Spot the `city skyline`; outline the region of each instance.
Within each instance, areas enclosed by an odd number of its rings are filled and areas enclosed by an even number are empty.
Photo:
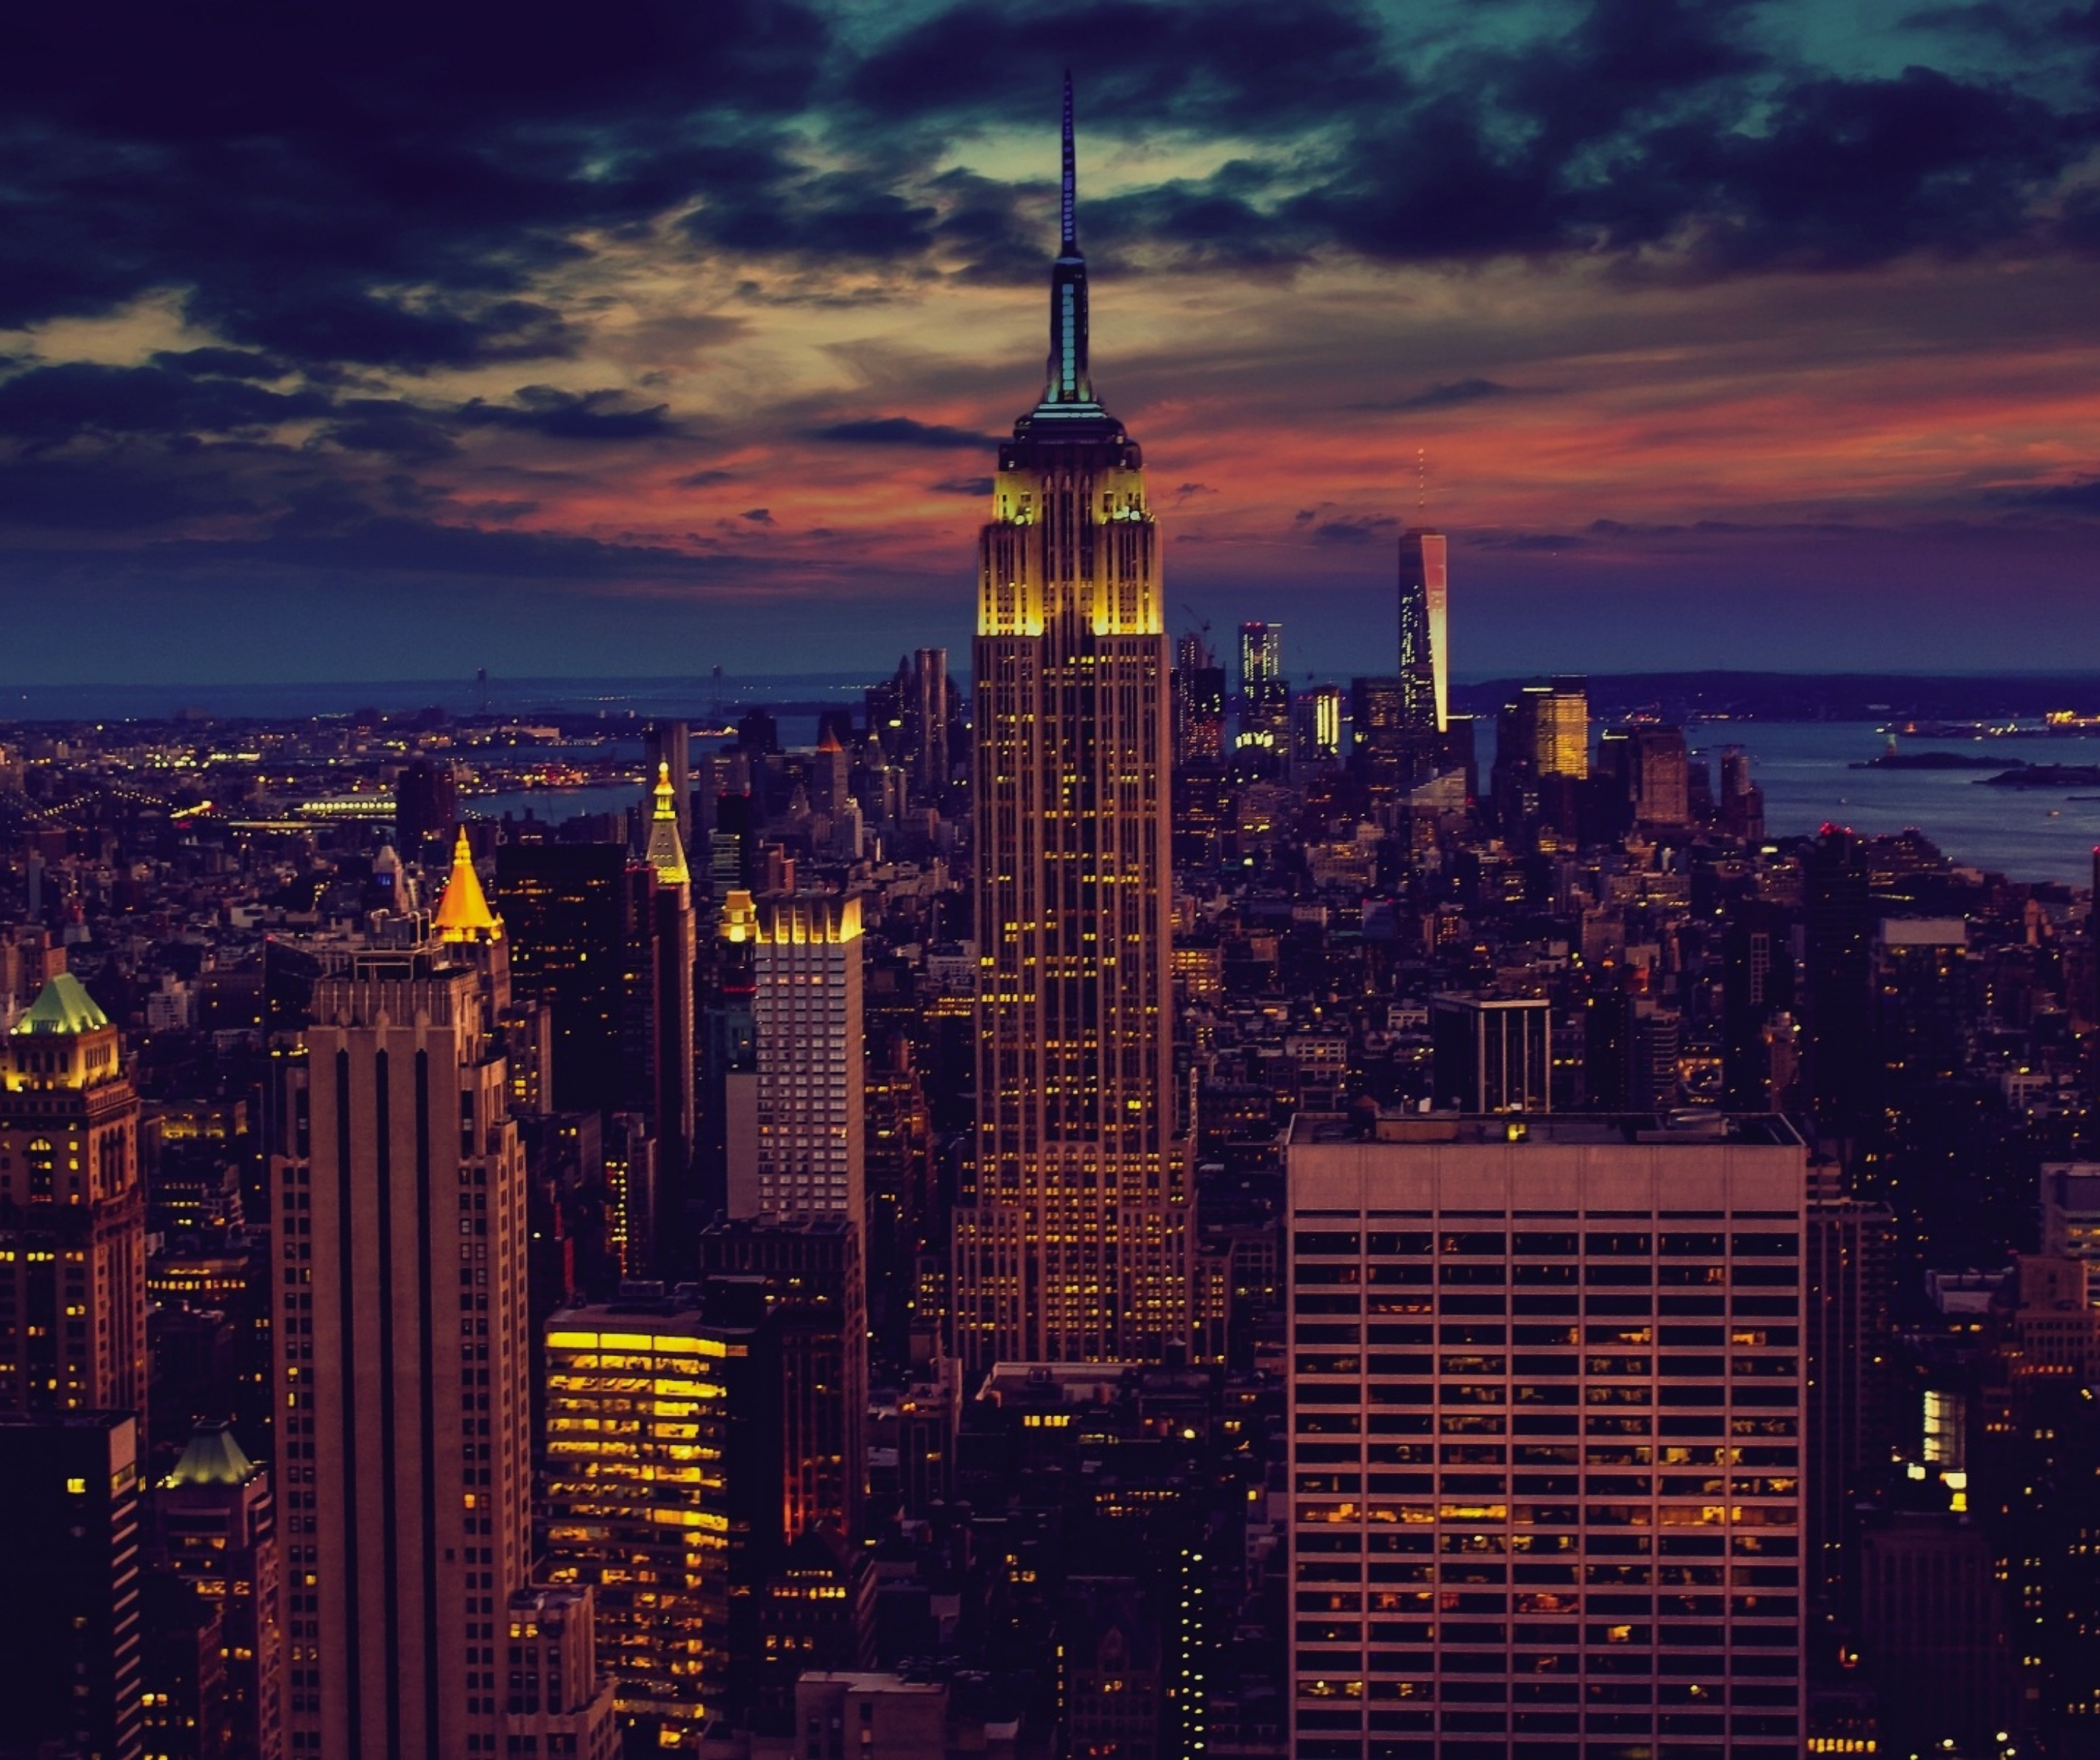
[[[421,58],[302,34],[139,26],[76,55],[56,20],[22,62],[32,151],[0,184],[26,243],[0,293],[0,553],[28,653],[2,684],[73,678],[382,676],[398,663],[390,619],[407,614],[455,671],[613,673],[644,651],[748,671],[788,632],[813,665],[961,640],[972,497],[1035,313],[1031,253],[1055,199],[1034,143],[1061,68],[1076,73],[1101,296],[1115,317],[1116,381],[1161,473],[1171,628],[1190,603],[1220,626],[1281,613],[1307,666],[1337,667],[1387,587],[1392,539],[1418,514],[1417,453],[1427,451],[1427,521],[1450,532],[1467,588],[1453,620],[1462,670],[1730,664],[2023,664],[2041,623],[2068,642],[2094,633],[2082,580],[2100,438],[2089,385],[2093,23],[2039,7],[1831,20],[1815,10],[1544,6],[1478,16],[1308,3],[1284,12],[1143,7],[1127,30],[1077,10],[1021,26],[964,7],[908,8],[882,27],[826,13],[725,15],[705,52],[647,8],[616,9],[587,47],[483,42],[464,20],[414,20]],[[92,649],[58,640],[83,594],[117,614]]]

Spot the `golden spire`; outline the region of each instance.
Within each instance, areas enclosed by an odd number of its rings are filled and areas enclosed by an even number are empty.
[[[646,860],[666,883],[689,884],[690,876],[677,825],[674,788],[671,781],[668,762],[660,762],[658,779],[652,790],[655,802]]]
[[[502,924],[491,909],[474,866],[467,833],[463,824],[458,829],[453,861],[435,912],[434,923],[440,939],[448,943],[492,941],[501,939]]]

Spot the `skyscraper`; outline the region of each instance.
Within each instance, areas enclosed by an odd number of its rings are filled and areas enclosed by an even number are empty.
[[[663,1303],[582,1307],[557,1313],[546,1326],[549,1398],[547,1571],[558,1585],[590,1586],[596,1591],[598,1629],[620,1716],[664,1748],[690,1748],[707,1717],[736,1696],[730,1665],[733,1624],[750,1615],[748,1596],[734,1609],[732,1574],[779,1518],[782,1467],[771,1330],[714,1324],[695,1310]]]
[[[117,1030],[73,975],[60,970],[0,1042],[0,1412],[63,1412],[101,1409],[142,1413],[147,1394],[144,1200],[137,1157],[138,1098],[124,1067]]]
[[[1286,745],[1290,706],[1290,691],[1282,659],[1282,625],[1270,622],[1251,621],[1241,624],[1238,633],[1242,710],[1241,741],[1282,749]]]
[[[501,1753],[504,1727],[495,1648],[509,1595],[527,1584],[530,1483],[524,1155],[506,1111],[505,1077],[493,1024],[507,997],[506,944],[469,860],[455,860],[429,939],[381,936],[346,953],[315,985],[303,1067],[294,1070],[286,1140],[272,1159],[278,1269],[273,1329],[285,1547],[291,1752],[326,1760],[384,1753],[406,1760]]]
[[[730,1148],[728,1211],[736,1218],[839,1214],[862,1226],[865,1207],[862,1111],[862,940],[858,899],[820,895],[765,900],[755,909],[753,963],[754,1071],[743,1079],[754,1084],[754,1129],[738,1133]]]
[[[949,777],[948,720],[951,694],[946,671],[947,653],[944,648],[922,648],[914,651],[911,674],[911,694],[907,711],[907,729],[911,741],[908,760],[915,798],[938,802],[946,789]]]
[[[94,1755],[103,1760],[139,1760],[143,1753],[139,1424],[129,1412],[79,1410],[36,1415],[0,1412],[0,1507],[6,1514],[8,1595],[16,1611],[0,1652],[0,1748],[14,1753]]]
[[[1448,574],[1445,535],[1431,529],[1411,528],[1399,540],[1399,654],[1405,724],[1410,732],[1442,733],[1447,726],[1449,708],[1447,631]]]
[[[730,1135],[728,1227],[710,1230],[699,1243],[704,1273],[763,1277],[780,1309],[782,1388],[788,1410],[808,1414],[806,1423],[788,1425],[785,1533],[791,1541],[819,1522],[849,1534],[857,1529],[866,1470],[864,1426],[868,1384],[865,1245],[867,1218],[862,983],[863,942],[858,898],[816,895],[762,900],[752,912],[752,1070],[728,1076],[735,1120]]]
[[[660,1276],[687,1275],[702,1200],[693,1177],[696,1133],[695,979],[696,948],[690,878],[677,816],[675,791],[668,762],[660,762],[653,794],[653,810],[645,857],[646,875],[633,876],[639,883],[637,938],[646,942],[651,1111],[658,1141],[658,1181],[650,1264]]]
[[[152,1489],[150,1502],[152,1547],[157,1560],[222,1612],[226,1700],[236,1753],[260,1760],[280,1760],[284,1752],[280,1554],[269,1472],[248,1459],[227,1423],[200,1423],[173,1470]]]
[[[1383,1116],[1368,1141],[1342,1116],[1300,1115],[1287,1146],[1290,1315],[1290,1553],[1296,1571],[1291,1697],[1295,1754],[1305,1760],[1390,1755],[1795,1755],[1802,1752],[1803,1377],[1798,1342],[1803,1273],[1805,1148],[1783,1119],[1752,1115],[1682,1130],[1658,1118]]]
[[[620,1036],[624,937],[621,888],[628,852],[621,844],[505,844],[496,852],[496,897],[514,956],[516,983],[520,993],[550,1006],[553,1026],[552,1105],[559,1111],[615,1111],[622,1104]]]
[[[978,1117],[969,1200],[957,1211],[955,1326],[960,1355],[973,1367],[997,1361],[1155,1357],[1188,1333],[1193,1199],[1188,1146],[1174,1137],[1171,1079],[1167,643],[1163,627],[1158,534],[1146,503],[1140,449],[1095,398],[1088,370],[1086,265],[1076,243],[1070,82],[1065,114],[1061,249],[1052,269],[1048,384],[999,453],[993,517],[981,535],[978,631],[974,648],[976,919],[980,954],[977,1051]]]
[[[1534,742],[1533,755],[1538,776],[1582,778],[1589,775],[1589,727],[1586,680],[1580,677],[1556,677],[1546,684],[1525,686],[1524,695],[1531,702]]]

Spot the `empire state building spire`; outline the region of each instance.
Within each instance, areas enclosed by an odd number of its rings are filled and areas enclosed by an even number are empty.
[[[1072,81],[1068,71],[1064,81],[1060,253],[1053,266],[1050,322],[1050,348],[1041,413],[1050,415],[1077,409],[1088,414],[1098,413],[1088,370],[1088,320],[1086,266],[1076,240],[1075,165]]]
[[[1053,266],[1048,388],[999,448],[990,519],[981,532],[974,719],[975,921],[978,926],[977,1117],[970,1192],[955,1215],[955,1329],[958,1355],[974,1373],[999,1361],[1158,1361],[1189,1345],[1193,1194],[1189,1144],[1176,1133],[1171,1082],[1167,678],[1158,545],[1139,447],[1095,398],[1088,374],[1085,265],[1075,244],[1070,86],[1067,77],[1061,247]]]

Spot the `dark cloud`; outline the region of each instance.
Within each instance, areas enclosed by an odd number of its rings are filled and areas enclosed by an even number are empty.
[[[1349,405],[1351,409],[1368,411],[1414,411],[1456,407],[1511,394],[1511,387],[1480,376],[1432,385],[1415,392],[1387,399],[1370,400]]]
[[[1520,552],[1551,552],[1582,547],[1585,540],[1576,535],[1563,534],[1512,533],[1484,533],[1471,535],[1467,541],[1480,548]]]
[[[963,448],[988,449],[997,443],[992,438],[951,426],[923,423],[909,417],[895,416],[844,420],[805,431],[805,438],[880,447],[947,450]]]
[[[0,152],[0,223],[9,239],[10,271],[0,289],[0,323],[98,310],[152,288],[178,289],[192,317],[229,340],[304,359],[421,367],[560,354],[568,343],[559,318],[522,297],[534,271],[574,255],[578,230],[638,226],[678,207],[712,178],[742,190],[777,158],[765,137],[808,103],[831,43],[824,17],[796,0],[724,0],[699,9],[664,0],[614,0],[575,31],[532,32],[479,1],[435,8],[380,0],[352,15],[323,8],[206,7],[181,18],[138,4],[90,17],[59,7],[23,25],[0,64],[0,99],[10,122]]]
[[[323,430],[328,440],[346,451],[386,455],[404,464],[430,462],[454,455],[460,450],[450,431],[450,424],[441,413],[398,399],[355,398],[338,403],[337,417]]]
[[[34,454],[15,459],[0,469],[0,528],[19,539],[38,539],[60,534],[134,536],[194,520],[254,517],[274,495],[253,487],[236,462],[209,451],[176,454],[130,447],[89,460]],[[5,546],[19,557],[33,553],[33,543]]]
[[[1378,20],[1369,7],[1330,0],[1207,0],[1201,5],[1104,0],[1019,7],[967,0],[899,32],[852,70],[845,83],[849,100],[873,116],[918,123],[932,117],[982,120],[1039,110],[1048,120],[1061,70],[1075,68],[1081,126],[1119,132],[1141,119],[1144,128],[1264,132],[1326,121],[1343,108],[1396,100],[1407,86],[1385,53]]]
[[[86,430],[108,434],[191,434],[259,432],[280,422],[327,411],[329,399],[311,391],[282,394],[238,381],[198,379],[160,366],[123,367],[82,361],[31,368],[0,383],[0,433],[35,442],[61,442]]]
[[[254,540],[179,540],[152,546],[150,553],[165,565],[185,570],[274,569],[336,579],[364,572],[414,576],[474,576],[493,579],[615,583],[697,583],[750,577],[772,566],[759,560],[719,552],[697,554],[656,546],[609,543],[571,535],[498,530],[394,515],[372,515],[354,497],[311,504],[266,536]]]
[[[571,394],[551,386],[535,385],[520,388],[512,405],[498,405],[476,399],[460,410],[458,419],[468,426],[501,426],[523,429],[554,439],[593,441],[647,438],[676,433],[676,425],[668,419],[667,405],[631,406],[623,391],[608,389]]]
[[[208,345],[184,351],[158,351],[148,357],[152,366],[198,376],[225,377],[268,381],[286,377],[293,370],[289,363],[261,352]]]
[[[736,480],[735,473],[721,469],[703,469],[673,479],[673,486],[695,489],[717,486]]]
[[[1983,77],[1914,66],[1892,77],[1836,78],[1772,64],[1749,42],[1747,7],[1597,0],[1565,34],[1507,47],[1489,36],[1453,49],[1415,87],[1393,74],[1378,102],[1342,105],[1349,125],[1229,164],[1206,178],[1169,182],[1088,207],[1089,227],[1120,247],[1162,244],[1185,260],[1273,266],[1336,246],[1377,259],[1458,262],[1504,255],[1603,254],[1715,276],[1783,267],[1846,271],[1917,252],[1958,256],[2007,244],[2041,249],[2061,231],[2076,241],[2083,218],[2059,189],[2100,139],[2100,110],[2065,108]]]
[[[1302,526],[1310,525],[1312,542],[1325,546],[1364,544],[1397,529],[1400,521],[1391,517],[1343,517],[1312,523],[1304,513],[1295,517],[1295,523]]]
[[[955,495],[980,499],[990,495],[995,486],[994,477],[986,475],[950,477],[939,480],[928,486],[935,492]]]
[[[763,506],[746,510],[739,516],[741,520],[758,526],[770,527],[774,526],[775,522],[770,510]]]
[[[1994,492],[1988,499],[1996,504],[2010,507],[2080,513],[2100,514],[2100,478],[2089,478],[2074,482]]]

